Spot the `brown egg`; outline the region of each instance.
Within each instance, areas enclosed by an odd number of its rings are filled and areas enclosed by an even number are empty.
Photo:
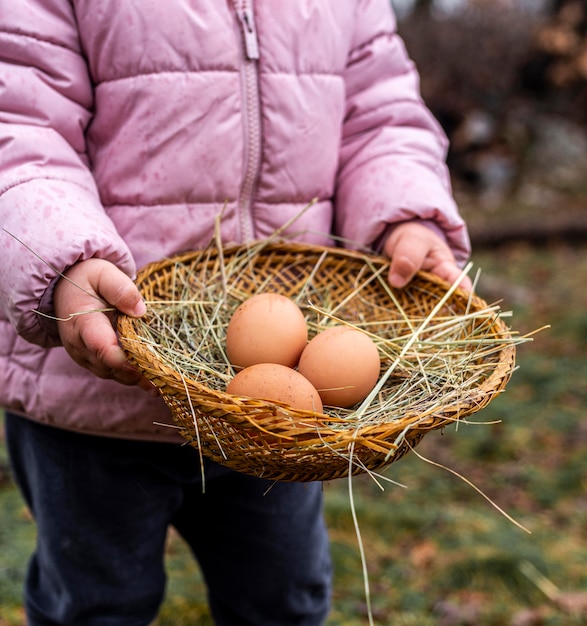
[[[251,365],[237,373],[227,386],[226,391],[231,394],[265,400],[270,400],[282,402],[295,409],[313,411],[319,413],[323,410],[320,395],[310,382],[295,370],[279,364],[267,363]]]
[[[235,310],[228,324],[226,335],[226,351],[230,362],[237,367],[246,367],[259,363],[276,363],[290,367],[294,367],[307,343],[308,333],[306,322],[303,313],[294,301],[280,294],[274,293],[262,293],[253,296],[246,300]]]
[[[312,383],[319,392],[324,405],[343,407],[350,407],[364,399],[377,383],[380,372],[380,359],[377,347],[370,337],[359,330],[344,326],[335,326],[318,333],[308,344],[301,355],[298,367],[298,371]]]

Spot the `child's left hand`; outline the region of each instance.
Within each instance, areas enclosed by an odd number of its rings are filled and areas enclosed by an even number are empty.
[[[456,263],[453,253],[445,241],[431,229],[426,226],[415,221],[410,221],[398,225],[387,239],[384,246],[384,252],[391,260],[391,265],[389,273],[389,282],[392,287],[401,288],[407,284],[419,270],[426,270],[452,284],[457,280],[462,271]],[[467,290],[472,290],[472,284],[469,277],[464,277],[459,286]]]

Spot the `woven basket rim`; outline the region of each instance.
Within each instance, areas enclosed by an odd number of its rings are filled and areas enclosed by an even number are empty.
[[[481,409],[507,384],[515,362],[515,346],[510,343],[502,348],[494,368],[478,387],[479,399],[474,401],[472,406],[463,400],[462,406],[451,406],[427,417],[415,413],[390,423],[359,425],[351,419],[340,419],[328,414],[295,410],[280,402],[234,396],[218,389],[213,389],[177,371],[169,364],[151,354],[139,354],[141,350],[136,329],[137,320],[121,315],[118,321],[119,337],[128,356],[165,396],[173,398],[170,406],[177,402],[190,402],[194,419],[206,419],[208,415],[222,413],[221,418],[233,428],[255,434],[261,432],[263,437],[270,436],[286,449],[299,447],[305,451],[309,448],[348,446],[350,441],[360,443],[389,457],[397,447],[394,440],[399,433],[407,430],[414,441],[430,431],[442,428]],[[388,258],[355,250],[291,242],[266,242],[259,251],[259,255],[302,254],[310,256],[330,255],[360,263],[368,262],[385,271],[390,262]],[[136,283],[140,288],[158,274],[165,274],[179,265],[192,263],[204,258],[210,261],[240,253],[252,247],[235,244],[220,249],[214,248],[206,250],[189,251],[145,266],[137,274]],[[274,431],[267,433],[265,425],[259,425],[251,415],[261,413],[286,415],[289,419],[277,425]],[[431,273],[420,270],[414,278],[446,290],[451,289],[450,284]],[[453,297],[467,300],[481,310],[488,304],[478,296],[456,287]],[[494,322],[504,339],[510,337],[510,331],[499,317]],[[341,422],[349,422],[349,429],[332,427]],[[291,417],[296,421],[296,428],[292,427]],[[183,428],[189,428],[185,421],[181,423]]]

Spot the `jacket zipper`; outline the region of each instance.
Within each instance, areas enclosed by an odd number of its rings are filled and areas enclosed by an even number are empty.
[[[253,0],[235,0],[237,16],[241,26],[244,48],[242,71],[244,105],[243,110],[243,118],[245,137],[245,169],[238,204],[241,231],[241,235],[244,241],[251,241],[254,237],[254,226],[252,212],[253,201],[261,165],[261,118],[258,69],[259,49],[253,9]]]

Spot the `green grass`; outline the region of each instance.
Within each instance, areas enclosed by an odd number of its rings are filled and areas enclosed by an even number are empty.
[[[512,327],[524,333],[546,324],[553,325],[518,350],[518,368],[504,394],[474,418],[480,423],[428,434],[415,452],[447,469],[433,465],[412,454],[386,469],[385,475],[403,485],[386,484],[383,492],[369,477],[354,478],[352,483],[359,526],[365,548],[373,612],[376,624],[400,626],[465,625],[508,626],[525,611],[534,618],[526,624],[561,626],[587,623],[587,601],[581,595],[587,587],[587,420],[587,361],[583,358],[587,342],[587,250],[562,246],[539,250],[520,245],[481,255],[473,260],[483,270],[479,290],[489,301],[503,296],[502,308],[514,310]],[[326,514],[331,533],[335,575],[334,604],[329,626],[360,626],[368,623],[360,555],[350,509],[347,480],[325,484]],[[10,481],[4,479],[0,491],[0,626],[23,626],[20,599],[27,557],[34,540],[34,527]],[[157,626],[211,625],[201,575],[179,537],[170,535],[167,557],[169,584],[167,596]],[[577,593],[580,601],[575,613],[564,609],[540,589],[540,575],[563,594]],[[531,532],[520,529],[463,479],[470,481],[489,499]],[[0,444],[0,467],[6,467],[5,452]]]

